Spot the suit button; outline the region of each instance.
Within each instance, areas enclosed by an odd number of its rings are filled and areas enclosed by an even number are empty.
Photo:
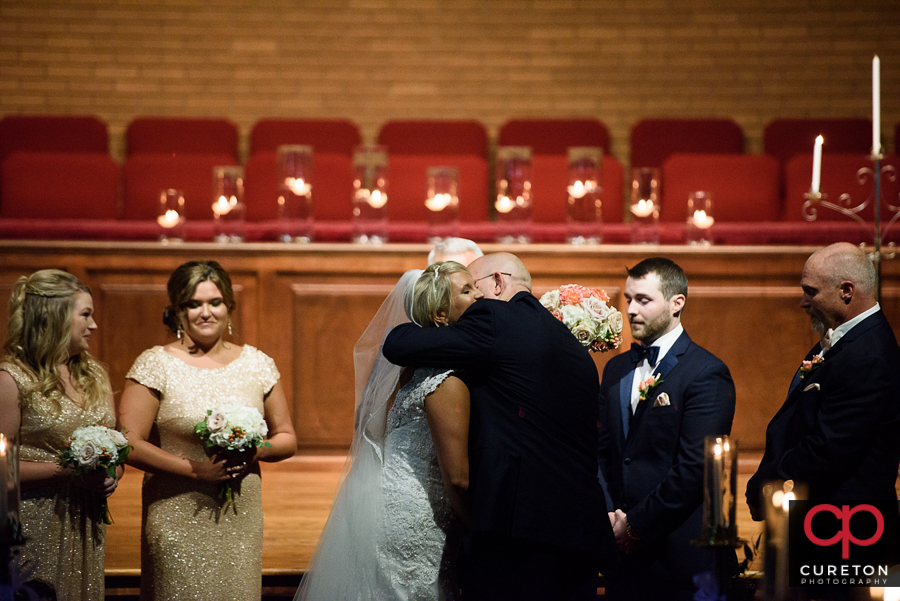
[[[623,461],[624,464],[626,465],[630,465],[631,461],[631,459],[629,458],[625,458]]]

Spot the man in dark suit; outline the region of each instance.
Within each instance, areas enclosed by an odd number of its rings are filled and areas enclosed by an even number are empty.
[[[859,248],[847,243],[838,243],[817,251],[807,261],[801,277],[802,306],[810,317],[813,329],[822,336],[822,341],[813,347],[793,379],[786,400],[767,427],[765,452],[756,474],[749,480],[746,495],[754,519],[763,520],[760,498],[762,485],[773,480],[793,480],[807,484],[810,501],[856,501],[896,499],[895,485],[900,457],[900,347],[875,297],[876,277],[871,261]]]
[[[469,267],[478,287],[486,297],[470,306],[453,326],[438,328],[419,328],[409,323],[394,329],[386,339],[382,352],[390,361],[403,365],[459,368],[470,391],[471,407],[469,439],[471,527],[466,553],[464,591],[465,599],[498,601],[505,600],[595,599],[598,570],[617,558],[614,539],[605,511],[598,513],[596,507],[604,507],[603,493],[596,479],[596,457],[598,373],[588,351],[531,293],[531,276],[520,260],[507,252],[477,258]]]
[[[609,514],[624,559],[621,570],[608,574],[606,595],[610,599],[645,600],[691,599],[696,589],[691,579],[695,574],[712,568],[712,554],[690,542],[699,538],[702,514],[704,450],[705,436],[730,434],[735,408],[735,389],[727,366],[715,356],[692,342],[680,323],[687,295],[687,279],[681,267],[666,258],[649,258],[627,270],[625,296],[632,335],[637,341],[630,352],[612,358],[604,370],[600,392],[600,420],[599,452],[601,475],[616,511]]]

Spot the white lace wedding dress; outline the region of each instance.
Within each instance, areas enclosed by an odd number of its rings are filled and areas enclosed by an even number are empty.
[[[397,599],[455,599],[455,561],[458,548],[459,530],[455,515],[445,494],[440,471],[425,411],[425,399],[451,372],[444,370],[424,368],[416,370],[411,381],[398,393],[392,409],[388,412],[384,451],[383,494],[383,537],[378,544],[378,554]]]
[[[408,383],[397,393],[390,411],[386,408],[404,368],[390,364],[380,352],[384,337],[395,325],[409,321],[404,306],[408,287],[414,283],[421,270],[406,272],[383,304],[354,349],[356,380],[356,421],[353,442],[343,476],[328,519],[294,601],[453,601],[457,600],[455,560],[462,533],[444,490],[425,410],[425,397],[436,389],[451,372],[427,368],[416,370]]]

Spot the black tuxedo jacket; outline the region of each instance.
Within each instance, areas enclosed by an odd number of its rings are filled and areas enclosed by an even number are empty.
[[[801,379],[799,371],[795,376],[786,400],[767,428],[765,453],[756,474],[748,481],[747,500],[751,506],[759,506],[761,486],[769,481],[790,479],[807,484],[809,498],[813,501],[852,501],[896,499],[895,485],[900,458],[900,351],[892,329],[880,310],[853,327],[824,356],[824,362]],[[808,355],[807,360],[821,351],[817,344]]]
[[[396,327],[386,339],[382,350],[388,360],[401,365],[461,368],[472,398],[469,437],[471,527],[473,532],[488,532],[587,552],[614,561],[617,553],[598,479],[596,454],[598,373],[590,354],[562,324],[528,292],[520,292],[507,302],[483,299],[470,306],[454,326],[422,329],[410,323]]]
[[[600,468],[614,506],[625,511],[634,534],[642,539],[642,550],[626,558],[623,576],[618,583],[611,582],[613,590],[619,585],[627,586],[624,598],[653,598],[654,587],[677,587],[680,583],[693,590],[691,579],[695,573],[708,568],[709,557],[689,541],[699,538],[702,514],[704,453],[704,440],[707,435],[730,434],[735,409],[735,388],[728,369],[722,361],[692,341],[684,331],[654,371],[662,380],[645,401],[640,401],[626,433],[631,395],[634,365],[628,352],[611,359],[604,370],[599,397],[601,422],[599,441]],[[653,406],[664,393],[668,398],[668,406]]]

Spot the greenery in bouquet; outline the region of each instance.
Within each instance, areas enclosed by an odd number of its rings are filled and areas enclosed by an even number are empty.
[[[594,352],[604,352],[618,348],[622,341],[623,316],[620,311],[610,305],[608,295],[601,289],[586,287],[575,284],[568,284],[544,294],[539,301],[546,308],[572,332],[583,346]]]
[[[240,454],[259,447],[272,447],[271,443],[265,441],[265,436],[268,432],[268,426],[258,410],[251,407],[232,405],[226,405],[218,408],[207,410],[207,417],[195,425],[194,429],[207,448],[217,453],[227,453]],[[231,482],[226,480],[220,488],[219,497],[230,501],[234,495]]]
[[[116,468],[120,465],[124,464],[132,448],[129,444],[126,436],[120,431],[99,424],[94,426],[81,427],[75,430],[58,456],[58,464],[64,468],[72,468],[75,476],[81,476],[86,473],[96,470],[103,470],[108,477],[116,478]],[[107,499],[102,499],[101,508],[104,524],[113,524],[108,507]]]

